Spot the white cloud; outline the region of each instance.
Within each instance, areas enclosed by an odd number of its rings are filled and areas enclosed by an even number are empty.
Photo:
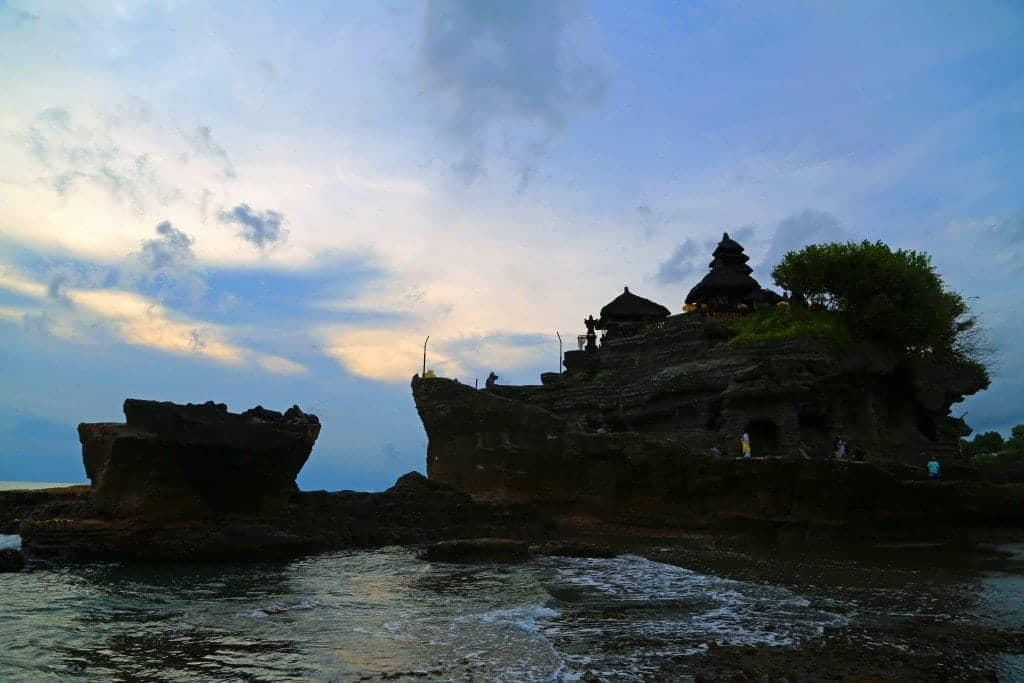
[[[308,369],[290,359],[257,351],[232,342],[230,329],[177,314],[157,302],[130,291],[107,289],[72,289],[65,292],[72,307],[60,307],[48,312],[36,313],[27,309],[8,307],[0,308],[0,319],[10,322],[30,319],[45,324],[45,332],[69,341],[84,343],[94,341],[97,335],[108,329],[124,343],[178,355],[205,358],[221,364],[238,366],[253,365],[275,374],[306,374]],[[0,288],[43,300],[47,298],[47,287],[18,276],[9,267],[0,272]],[[38,331],[44,331],[44,327],[36,324]]]

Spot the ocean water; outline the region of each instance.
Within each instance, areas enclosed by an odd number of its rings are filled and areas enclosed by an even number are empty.
[[[463,566],[420,561],[412,549],[395,547],[371,551],[347,551],[270,564],[166,566],[37,563],[31,571],[0,576],[0,681],[90,680],[119,681],[327,680],[580,681],[589,670],[607,681],[683,680],[690,662],[706,655],[710,643],[790,648],[819,639],[873,609],[860,594],[836,594],[824,601],[779,586],[726,579],[630,555],[610,559],[540,558],[524,564]],[[1019,628],[1020,618],[998,584],[992,584],[990,617]],[[936,609],[935,603],[903,605],[900,600],[880,593],[879,608],[899,614],[909,610]],[[18,536],[4,536],[0,546],[17,547]],[[1004,666],[1020,665],[1010,657]]]

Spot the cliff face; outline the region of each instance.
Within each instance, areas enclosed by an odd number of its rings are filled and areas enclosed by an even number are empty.
[[[956,459],[964,424],[948,415],[950,405],[984,386],[984,378],[969,367],[935,367],[922,362],[908,362],[866,345],[841,353],[814,341],[795,341],[755,346],[734,346],[715,339],[714,324],[695,316],[675,316],[649,327],[641,335],[605,342],[595,355],[572,351],[565,356],[570,372],[537,386],[496,386],[480,391],[442,378],[412,379],[413,396],[428,436],[428,476],[478,494],[546,501],[592,495],[592,500],[623,501],[670,496],[678,481],[696,476],[689,461],[718,452],[727,459],[740,454],[740,434],[749,433],[754,455],[823,459],[830,454],[833,435],[839,434],[855,449],[863,449],[871,461],[923,465],[928,456],[937,455],[948,463]]]

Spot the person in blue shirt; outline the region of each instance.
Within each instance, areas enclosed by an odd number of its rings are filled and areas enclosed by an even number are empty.
[[[939,479],[940,465],[936,457],[932,456],[928,462],[927,467],[930,479],[935,480]]]

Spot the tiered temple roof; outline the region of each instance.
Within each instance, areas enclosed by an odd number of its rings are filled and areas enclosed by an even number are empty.
[[[763,301],[775,302],[780,298],[776,293],[761,288],[760,284],[751,276],[752,270],[747,264],[749,258],[740,244],[728,236],[727,232],[723,236],[713,253],[713,259],[709,265],[710,271],[699,283],[690,290],[685,300],[686,304],[705,305],[711,308],[724,309],[732,309],[741,304],[749,306]]]

